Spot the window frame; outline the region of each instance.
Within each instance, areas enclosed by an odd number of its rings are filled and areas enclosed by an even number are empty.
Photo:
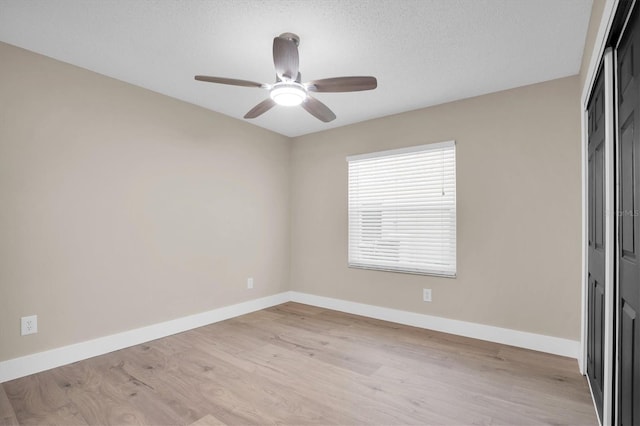
[[[348,156],[346,158],[348,165],[347,177],[348,268],[374,270],[451,278],[457,278],[457,153],[455,140],[447,141]],[[408,219],[403,223],[399,216],[397,207],[391,208],[377,207],[373,202],[370,210],[362,207],[363,201],[352,211],[354,196],[362,196],[362,190],[357,194],[353,193],[354,177],[352,177],[352,168],[364,161],[384,158],[401,157],[408,158],[407,154],[430,152],[435,150],[443,151],[443,159],[441,163],[442,167],[443,191],[445,183],[445,175],[450,177],[446,182],[449,188],[453,187],[453,201],[449,190],[449,200],[433,207],[422,207],[426,212],[430,209],[445,211],[449,210],[454,219],[442,219],[434,225],[439,227],[438,232],[448,233],[443,248],[448,244],[453,247],[448,256],[440,254],[441,258],[424,253],[419,255],[425,257],[417,267],[408,267],[409,261],[405,261],[404,266],[400,260],[400,245],[411,246],[410,252],[417,247],[411,245],[410,238],[401,238],[397,240],[379,238],[372,241],[372,235],[383,234],[385,211],[389,217],[386,223],[387,229],[413,223]],[[379,228],[364,234],[362,225],[354,231],[352,227],[362,223],[362,220],[368,220],[369,228],[377,226],[371,221],[380,220]],[[393,193],[388,200],[383,196],[377,204],[391,203],[399,197],[398,193]],[[398,252],[398,266],[386,259],[394,256],[394,244]],[[421,195],[420,200],[435,200],[432,195],[426,195],[426,188]],[[366,253],[376,253],[376,250],[389,252],[380,256],[373,254],[367,260]],[[452,160],[445,161],[444,152],[452,150]],[[352,241],[355,233],[359,237],[356,242]],[[445,163],[450,167],[445,174],[444,168]],[[394,173],[403,165],[395,165]],[[371,247],[361,245],[365,240]],[[420,247],[426,251],[427,244]],[[429,232],[426,224],[423,231]],[[357,251],[352,249],[359,244]],[[422,162],[433,161],[426,159]]]

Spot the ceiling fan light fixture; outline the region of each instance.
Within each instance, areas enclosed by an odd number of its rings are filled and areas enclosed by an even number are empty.
[[[296,106],[301,104],[306,99],[307,95],[305,88],[300,83],[293,83],[283,82],[281,83],[276,83],[270,92],[271,99],[279,105],[286,106]]]

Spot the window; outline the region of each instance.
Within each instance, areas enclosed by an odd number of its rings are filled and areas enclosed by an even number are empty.
[[[347,157],[348,175],[349,267],[454,277],[456,273],[456,198],[455,141],[445,142]]]

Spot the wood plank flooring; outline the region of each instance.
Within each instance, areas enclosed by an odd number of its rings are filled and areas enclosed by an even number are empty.
[[[10,426],[19,425],[13,409],[10,402],[7,397],[2,385],[0,385],[0,425],[5,426]]]
[[[257,425],[270,424],[293,425],[468,425],[596,425],[597,421],[585,378],[579,374],[576,360],[371,319],[295,303],[282,305],[12,381],[0,385],[0,425],[40,425],[49,424],[80,425]]]

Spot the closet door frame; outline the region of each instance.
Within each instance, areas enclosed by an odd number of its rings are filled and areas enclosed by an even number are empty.
[[[615,50],[606,48],[616,12],[619,4],[619,0],[608,0],[605,5],[587,75],[581,98],[581,111],[582,139],[581,147],[582,159],[582,300],[581,354],[578,359],[581,373],[586,376],[586,371],[588,320],[587,316],[588,292],[588,168],[588,124],[587,107],[594,88],[598,70],[603,64],[605,92],[605,209],[607,213],[605,217],[605,333],[603,402],[602,416],[599,420],[601,425],[609,425],[613,423],[616,406],[614,395],[614,382],[616,371],[614,338],[617,331],[615,327],[616,301],[615,257],[616,253],[615,192],[615,174],[614,154],[616,121],[615,112]]]
[[[614,167],[615,106],[614,101],[614,56],[613,49],[607,48],[602,58],[602,68],[604,75],[604,199],[604,244],[605,248],[604,297],[604,322],[603,341],[604,351],[603,362],[604,368],[602,392],[602,416],[599,420],[601,425],[610,424],[612,417],[613,400],[614,344],[615,292],[614,266],[615,246],[614,240],[615,232],[615,215],[614,196],[615,192]],[[587,195],[587,204],[589,188],[588,165],[582,164],[586,174],[584,185]],[[582,325],[586,333],[582,344],[587,345],[588,323]],[[583,287],[583,299],[589,299],[585,294],[588,290],[588,282],[584,282]],[[596,403],[591,381],[589,381],[592,397]],[[589,222],[589,212],[587,207],[586,212],[586,221]],[[583,145],[583,151],[588,150],[587,143]],[[586,359],[587,351],[585,346],[583,355]],[[585,366],[583,374],[587,373],[585,360]],[[584,120],[588,123],[588,118]],[[586,258],[588,264],[588,254]]]

